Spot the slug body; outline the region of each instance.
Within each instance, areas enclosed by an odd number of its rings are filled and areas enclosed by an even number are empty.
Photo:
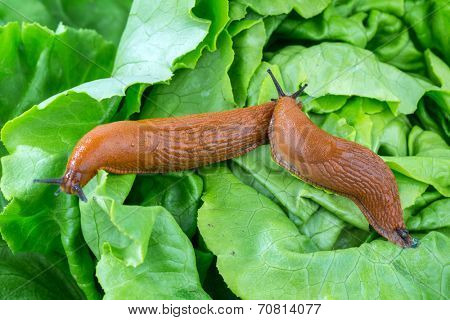
[[[87,201],[82,188],[101,169],[118,174],[126,174],[159,173],[189,169],[239,156],[267,142],[269,137],[273,158],[278,164],[308,183],[344,196],[355,202],[370,223],[379,234],[402,247],[415,247],[419,243],[410,236],[405,226],[397,185],[393,173],[380,157],[368,149],[356,143],[332,136],[318,127],[301,111],[302,105],[296,102],[296,98],[302,93],[306,85],[291,96],[286,96],[272,73],[268,70],[280,95],[276,102],[269,102],[263,105],[228,111],[192,115],[181,117],[116,122],[99,126],[87,133],[76,145],[68,161],[65,173],[62,178],[52,179],[36,179],[35,182],[47,183],[60,185],[60,190],[70,194],[77,194],[82,201]]]
[[[306,182],[349,198],[358,206],[369,222],[380,235],[403,247],[409,247],[416,246],[416,240],[410,237],[404,223],[398,188],[393,173],[380,157],[367,148],[356,143],[333,136],[318,127],[301,111],[302,105],[296,102],[295,97],[284,96],[283,91],[277,102],[269,127],[269,134],[272,156],[277,163]]]
[[[142,173],[158,173],[182,170],[199,167],[208,164],[225,160],[239,156],[267,142],[267,132],[275,103],[270,102],[263,105],[221,112],[198,114],[180,117],[116,122],[98,126],[81,138],[75,147],[68,161],[64,176],[59,179],[37,179],[36,182],[59,184],[62,191],[71,194],[77,194],[83,201],[87,200],[81,188],[101,169],[115,174]]]

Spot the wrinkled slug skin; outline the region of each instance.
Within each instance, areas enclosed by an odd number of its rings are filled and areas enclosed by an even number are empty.
[[[303,180],[316,186],[347,197],[354,201],[377,232],[391,241],[403,247],[410,247],[412,239],[409,235],[401,237],[396,230],[406,230],[397,186],[393,173],[380,157],[368,149],[356,143],[332,136],[315,125],[301,110],[301,106],[292,97],[280,97],[274,111],[269,130],[269,137],[274,160],[280,165]]]
[[[263,105],[221,112],[198,114],[180,117],[116,122],[98,126],[89,132],[78,142],[69,158],[61,187],[63,191],[73,194],[78,193],[74,189],[75,184],[82,187],[101,169],[117,174],[138,173],[158,173],[196,168],[208,164],[225,160],[239,156],[267,142],[267,132],[272,114],[275,106],[275,102],[270,102]]]

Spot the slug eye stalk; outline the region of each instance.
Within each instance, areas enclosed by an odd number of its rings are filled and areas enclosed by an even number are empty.
[[[87,199],[82,189],[79,185],[74,185],[73,188],[76,192],[78,196],[83,202],[87,202]]]
[[[64,178],[51,178],[49,179],[34,179],[33,182],[36,183],[51,184],[58,185],[60,186],[56,192],[54,194],[56,197],[62,191],[64,191],[66,185],[69,185],[66,183]],[[72,190],[76,192],[74,192],[83,202],[87,202],[87,199],[82,189],[79,184],[75,184],[73,185],[72,186]]]
[[[286,96],[283,90],[282,90],[281,86],[270,69],[266,70],[272,79],[272,81],[273,81],[279,96],[279,97],[283,97]]]
[[[397,233],[404,242],[404,247],[409,247],[414,248],[418,247],[419,243],[419,240],[415,238],[411,237],[409,231],[406,229],[397,229],[396,231]]]
[[[295,93],[290,96],[295,99],[303,93],[305,89],[308,85],[309,84],[303,84],[305,85],[300,85],[300,86],[299,90],[295,92]]]
[[[63,183],[63,179],[61,178],[51,178],[49,179],[34,179],[33,182],[35,183],[52,184],[61,185]]]
[[[285,97],[286,95],[282,89],[280,84],[270,69],[267,70],[267,71],[271,78],[274,83],[275,86],[278,93],[279,97]],[[300,88],[296,92],[289,96],[292,97],[290,98],[296,99],[300,94],[304,92],[305,88],[309,85],[305,84],[304,85],[300,85]]]

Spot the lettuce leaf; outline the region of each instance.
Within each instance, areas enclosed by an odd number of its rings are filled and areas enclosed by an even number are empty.
[[[178,224],[188,237],[192,237],[195,233],[197,228],[197,210],[200,206],[203,189],[203,180],[196,174],[190,171],[185,172],[149,175],[145,176],[138,176],[128,197],[125,202],[130,205],[151,206],[161,205],[168,210],[174,217]]]
[[[450,219],[448,213],[450,209],[450,199],[443,199],[434,202],[425,208],[416,215],[409,219],[407,226],[412,230],[429,230],[443,228],[450,226]]]
[[[89,200],[87,204],[81,204],[83,234],[90,248],[99,260],[96,274],[105,292],[105,299],[207,299],[208,296],[201,287],[197,271],[194,251],[189,240],[180,228],[170,213],[162,207],[156,206],[131,206],[122,204],[134,181],[134,175],[113,176],[108,180],[106,172],[101,172],[96,179],[92,180],[84,189]]]
[[[233,96],[230,79],[227,73],[233,61],[232,40],[228,34],[224,31],[218,40],[218,47],[216,51],[212,52],[206,52],[199,60],[195,68],[191,70],[187,69],[180,70],[176,73],[176,77],[168,84],[161,84],[154,86],[142,108],[140,115],[142,119],[148,118],[161,117],[180,116],[188,114],[228,110],[232,108],[234,104]]]
[[[438,52],[443,56],[448,65],[450,62],[450,45],[447,32],[450,15],[450,8],[448,4],[445,0],[433,0],[429,1],[423,0],[405,0],[405,20],[414,32],[421,46],[425,48],[435,49]]]
[[[208,247],[218,258],[219,271],[233,292],[243,299],[448,299],[450,292],[448,287],[444,284],[448,276],[448,270],[444,267],[450,262],[447,252],[450,246],[450,239],[442,233],[432,232],[422,238],[420,248],[413,250],[403,250],[383,240],[379,240],[353,248],[331,251],[311,252],[309,238],[298,231],[295,226],[283,213],[281,209],[267,198],[241,183],[227,168],[220,167],[201,171],[206,181],[206,192],[203,198],[204,204],[199,211],[199,227]]]
[[[95,30],[107,39],[115,43],[119,43],[120,38],[126,23],[132,0],[99,0],[95,1],[83,0],[79,0],[75,2],[68,0],[23,0],[19,1],[11,0],[3,0],[0,4],[0,24],[11,21],[36,22],[49,28],[55,30],[60,23],[76,28],[92,29]]]
[[[3,96],[0,102],[0,125],[2,126],[9,120],[19,115],[34,105],[60,92],[85,82],[108,76],[112,69],[112,60],[114,56],[115,50],[112,44],[106,41],[94,32],[85,30],[77,30],[60,26],[55,33],[36,24],[20,24],[15,21],[5,26],[0,27],[0,45],[2,52],[2,59],[0,63],[0,89]],[[72,50],[76,47],[77,51]]]
[[[59,265],[53,261],[50,261],[43,256],[36,253],[24,253],[13,255],[4,241],[0,239],[0,257],[1,261],[0,268],[0,277],[2,284],[0,287],[0,298],[3,300],[12,299],[10,300],[21,299],[31,300],[48,299],[60,300],[71,299],[82,299],[83,295],[72,279],[66,274],[59,269]]]
[[[7,0],[0,2],[0,96],[1,158],[0,233],[5,242],[0,242],[0,276],[3,280],[0,293],[3,298],[143,299],[448,299],[449,232],[450,80],[448,37],[450,5],[444,0],[343,1],[265,0],[91,1]],[[54,198],[52,186],[32,185],[32,178],[61,177],[68,155],[81,136],[99,124],[122,120],[167,117],[225,110],[264,103],[278,96],[266,69],[271,68],[287,94],[296,91],[302,82],[310,84],[301,98],[303,109],[314,123],[331,134],[364,145],[383,157],[395,174],[407,226],[422,243],[417,249],[404,250],[380,237],[372,230],[356,205],[348,199],[314,187],[293,176],[270,159],[270,145],[264,145],[240,157],[199,170],[153,175],[112,175],[102,171],[84,187],[89,203],[79,203],[78,198],[63,194]]]
[[[240,107],[244,106],[247,96],[247,89],[252,76],[261,62],[263,54],[263,47],[265,44],[265,30],[264,23],[260,20],[259,22],[248,29],[240,32],[233,39],[233,49],[235,53],[235,57],[230,70],[230,78],[234,85],[233,87],[235,100]]]
[[[419,130],[411,130],[409,141],[410,151],[411,156],[395,157],[382,157],[392,169],[401,173],[414,179],[431,185],[444,196],[450,197],[450,148],[440,136],[432,132],[420,130],[423,132],[418,133]]]
[[[293,9],[300,14],[306,18],[308,18],[318,14],[326,8],[332,0],[318,0],[313,3],[303,0],[245,0],[234,0],[237,2],[250,8],[258,13],[262,15],[278,15],[289,12]]]
[[[62,174],[65,162],[70,151],[81,136],[95,126],[111,120],[118,107],[118,96],[123,95],[126,87],[136,82],[156,82],[169,79],[172,74],[171,65],[179,57],[193,49],[205,36],[208,23],[193,17],[190,11],[194,1],[165,1],[164,6],[157,3],[146,3],[138,1],[133,4],[127,27],[124,32],[117,56],[113,73],[115,77],[86,83],[61,94],[56,95],[37,106],[35,106],[3,127],[2,140],[10,155],[2,158],[3,174],[1,186],[6,198],[11,202],[0,217],[0,230],[8,244],[14,251],[36,251],[50,256],[59,255],[63,252],[60,239],[61,235],[57,221],[58,212],[68,212],[78,201],[74,199],[59,200],[54,198],[49,187],[32,185],[32,178],[58,176]],[[71,262],[71,270],[80,281],[80,285],[85,287],[86,277],[89,273],[91,279],[86,294],[90,297],[99,297],[93,290],[94,286],[91,263],[78,264],[86,255],[85,248],[79,252],[75,250],[79,243],[73,239],[80,239],[79,220],[75,220],[75,225],[70,227],[76,234],[61,236]],[[148,46],[159,45],[159,39],[152,36],[171,14],[173,15],[172,40],[163,42],[170,50],[148,50]],[[176,45],[184,33],[191,41],[184,41],[182,45]],[[148,33],[135,32],[138,27],[149,28]],[[177,10],[171,10],[176,3],[180,6]],[[148,62],[140,64],[140,58]],[[68,224],[60,230],[69,229]],[[161,16],[161,10],[168,13]],[[126,48],[133,45],[133,51]],[[47,237],[40,242],[39,237]],[[136,50],[136,43],[141,47]]]
[[[288,19],[284,20],[278,31],[280,37],[285,38],[318,42],[323,41],[340,41],[371,50],[381,61],[386,62],[403,70],[417,72],[422,72],[424,67],[423,53],[419,51],[407,31],[409,26],[401,20],[404,12],[403,0],[387,1],[338,1],[327,7],[323,13],[312,19],[305,19],[292,14]]]
[[[386,101],[394,114],[400,113],[409,114],[415,111],[419,100],[426,92],[434,88],[431,84],[402,72],[394,67],[378,61],[372,52],[343,43],[323,43],[308,48],[296,47],[287,47],[273,56],[270,62],[280,66],[281,71],[287,92],[294,92],[302,82],[307,82],[308,86],[304,92],[313,97],[319,97],[327,95],[335,95],[358,96],[376,99],[382,101]],[[310,99],[306,99],[304,104],[308,104]]]

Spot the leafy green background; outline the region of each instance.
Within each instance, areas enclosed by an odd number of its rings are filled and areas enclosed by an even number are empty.
[[[1,299],[382,299],[448,299],[450,295],[450,128],[450,49],[448,40],[450,5],[444,0],[322,0],[313,2],[301,0],[221,0],[93,1],[1,0],[0,5],[0,109],[1,143],[0,290]],[[263,103],[277,96],[266,71],[270,66],[287,92],[294,92],[302,82],[309,85],[302,99],[305,111],[316,124],[334,135],[360,143],[381,155],[396,176],[407,226],[421,242],[419,248],[403,250],[376,235],[354,203],[347,199],[315,188],[289,174],[272,160],[268,144],[236,159],[185,172],[139,176],[108,174],[102,170],[85,188],[89,203],[80,203],[77,198],[64,194],[54,197],[55,187],[31,184],[34,177],[60,177],[73,146],[87,132],[99,124],[120,120],[165,117],[225,110]]]

